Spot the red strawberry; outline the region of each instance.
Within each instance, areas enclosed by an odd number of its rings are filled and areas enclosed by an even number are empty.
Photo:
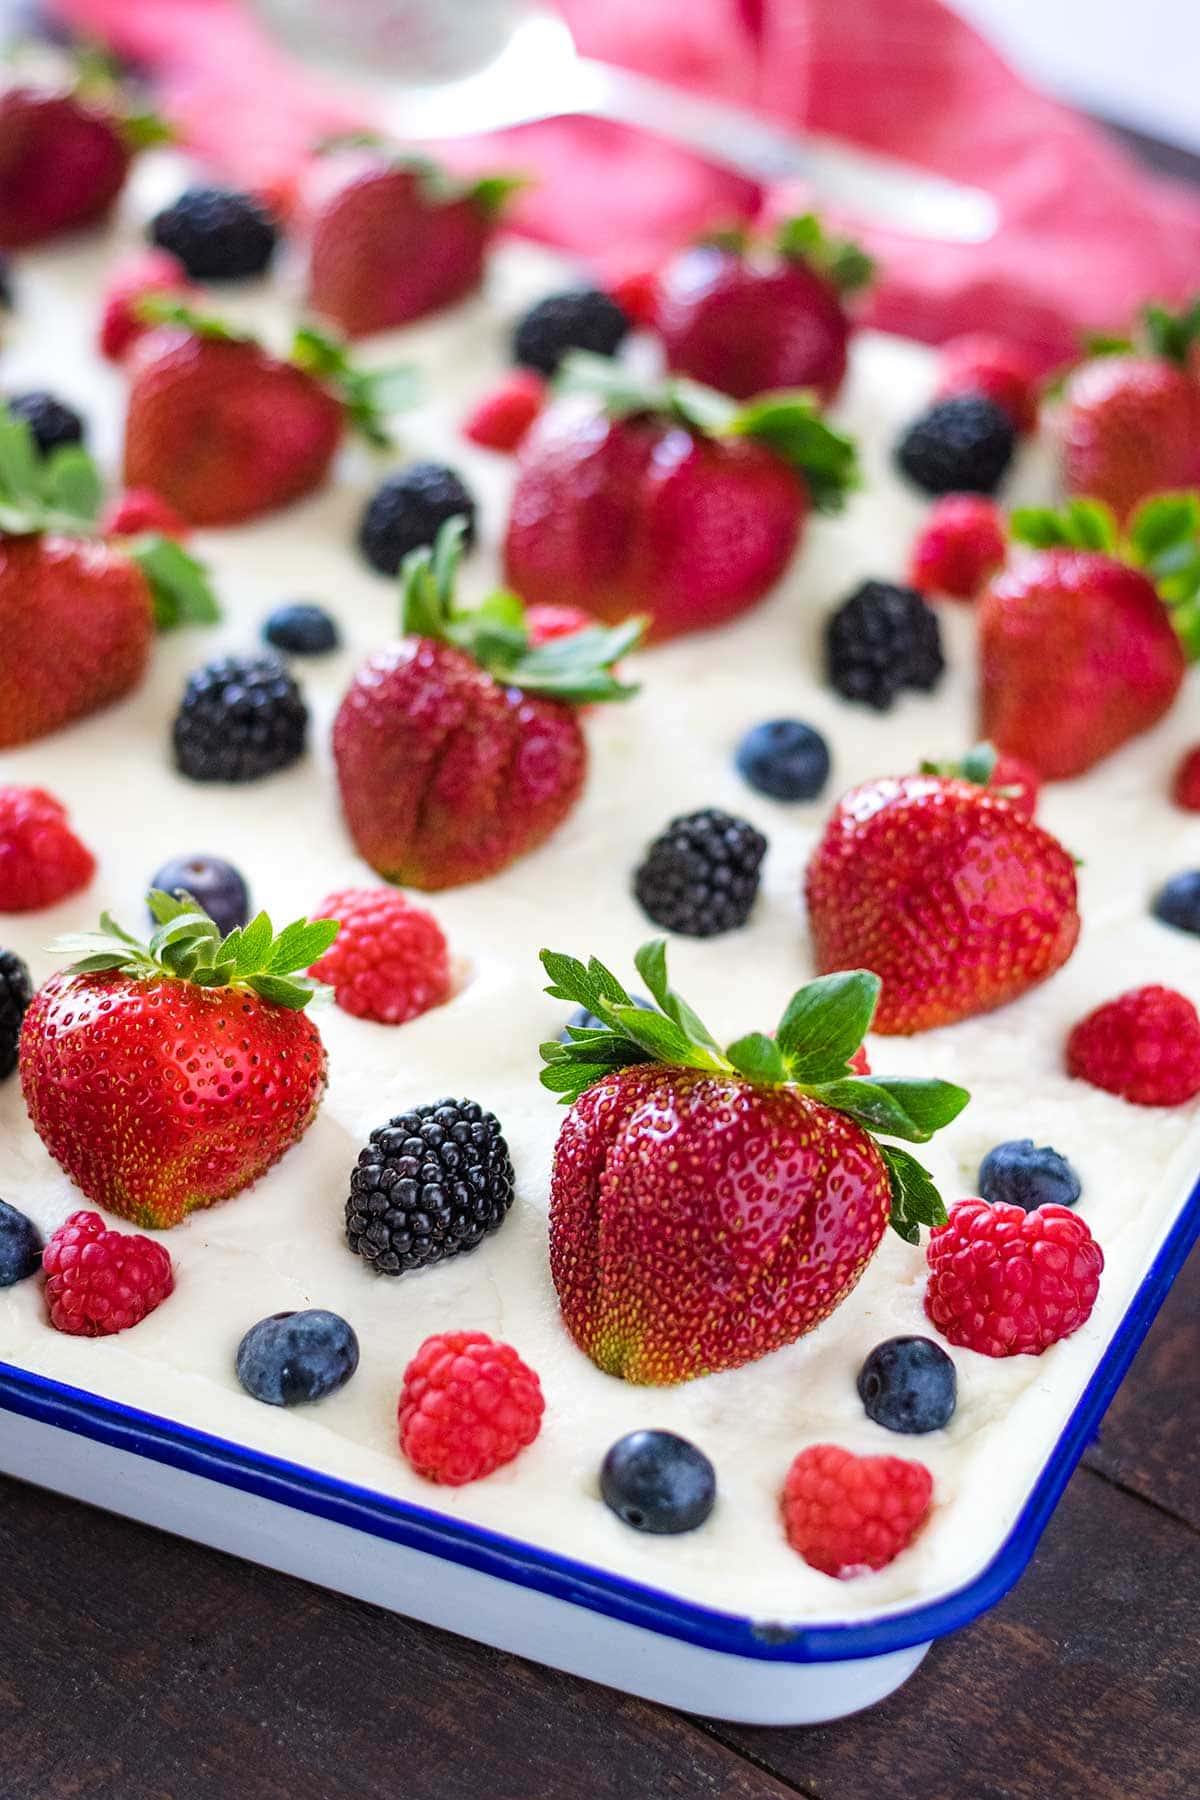
[[[170,1257],[164,1246],[146,1237],[107,1229],[99,1213],[81,1210],[71,1215],[47,1242],[43,1255],[50,1323],[62,1333],[92,1337],[113,1334],[136,1325],[172,1293],[174,1283]]]
[[[463,435],[481,446],[505,453],[515,451],[541,410],[546,398],[546,383],[538,373],[529,369],[519,368],[511,371],[476,404],[463,424]]]
[[[1021,759],[998,752],[987,742],[972,747],[962,759],[937,762],[924,761],[919,765],[920,773],[958,777],[997,792],[1017,811],[1030,818],[1035,814],[1040,785],[1037,771]]]
[[[1181,994],[1161,986],[1151,985],[1127,992],[1093,1010],[1073,1027],[1067,1042],[1066,1061],[1069,1074],[1142,1106],[1169,1106],[1183,1104],[1200,1093],[1200,1021],[1195,1006]]]
[[[1200,485],[1200,390],[1193,362],[1195,344],[1200,340],[1200,300],[1178,318],[1155,306],[1146,310],[1142,342],[1086,360],[1067,379],[1058,423],[1066,492],[1104,501],[1123,520],[1142,499],[1162,490]]]
[[[560,603],[578,606],[611,623],[637,611],[651,616],[650,641],[724,623],[761,599],[787,566],[811,506],[835,511],[854,478],[854,447],[823,425],[804,396],[775,395],[741,410],[722,396],[679,382],[646,388],[610,360],[574,353],[565,360],[558,382],[568,393],[541,416],[523,442],[505,543],[507,577],[529,604]]]
[[[135,340],[152,327],[137,311],[137,304],[150,294],[168,294],[184,302],[199,291],[189,280],[181,262],[167,251],[151,247],[117,264],[106,281],[102,297],[102,310],[98,336],[98,347],[102,355],[112,361],[120,361]]]
[[[0,409],[0,437],[7,450],[0,473],[0,502],[5,522],[0,547],[0,748],[25,743],[89,714],[127,693],[144,675],[156,623],[165,628],[178,622],[209,623],[219,615],[201,566],[167,538],[144,534],[128,545],[108,544],[84,535],[95,530],[94,512],[99,499],[99,478],[84,452],[73,446],[42,460],[35,453],[27,426]],[[73,486],[61,482],[65,472],[73,473]]]
[[[638,952],[637,969],[661,1011],[636,1005],[608,969],[543,951],[552,997],[579,1003],[601,1023],[542,1046],[544,1083],[571,1105],[556,1142],[550,1198],[550,1263],[565,1326],[579,1347],[604,1371],[641,1384],[668,1384],[749,1362],[813,1329],[851,1291],[878,1245],[889,1220],[910,1241],[945,1214],[933,1183],[908,1151],[876,1142],[873,1131],[921,1142],[959,1113],[968,1095],[945,1082],[851,1075],[849,1064],[872,1017],[879,981],[862,970],[811,984],[792,997],[774,1038],[752,1033],[723,1050],[668,983],[661,939]]]
[[[46,790],[13,786],[0,786],[0,913],[16,913],[44,909],[88,885],[95,870],[95,858],[69,827],[65,807]]]
[[[1017,431],[1024,435],[1036,429],[1039,403],[1037,369],[1019,346],[1000,337],[983,333],[965,335],[951,340],[942,348],[940,372],[934,398],[941,399],[971,392],[984,394],[1009,414]]]
[[[317,187],[327,191],[315,206],[309,269],[308,305],[351,337],[396,327],[459,300],[481,283],[485,257],[506,199],[518,183],[499,176],[461,183],[425,160],[387,158],[377,152],[332,158],[316,170]]]
[[[838,803],[807,869],[805,889],[817,968],[824,972],[865,966],[882,977],[883,991],[873,1029],[884,1034],[908,1034],[985,1012],[1014,999],[1058,970],[1071,954],[1079,932],[1074,865],[1058,841],[993,791],[962,779],[919,774],[877,779],[852,790]]]
[[[871,279],[872,264],[856,246],[827,238],[813,214],[785,221],[771,246],[751,250],[741,233],[690,248],[668,264],[659,277],[655,323],[665,343],[669,367],[741,400],[778,389],[811,388],[828,404],[844,380],[851,323],[844,306],[845,297]]]
[[[916,1538],[928,1514],[932,1496],[932,1476],[922,1463],[889,1455],[860,1457],[834,1444],[818,1444],[799,1452],[790,1466],[781,1498],[781,1510],[788,1543],[813,1567],[840,1580],[885,1567]]]
[[[994,502],[980,494],[949,494],[936,501],[912,550],[907,580],[922,593],[940,594],[960,599],[974,599],[987,577],[1005,561],[1006,545],[1003,516]]]
[[[464,522],[454,519],[443,526],[435,550],[414,552],[404,566],[403,637],[372,655],[355,676],[334,720],[333,747],[346,820],[358,851],[377,872],[400,885],[435,890],[487,877],[540,844],[567,817],[583,786],[588,755],[573,702],[623,698],[634,690],[620,685],[608,671],[640,636],[640,620],[609,632],[598,628],[532,648],[521,604],[512,595],[498,594],[472,614],[457,609],[453,592]]]
[[[225,938],[192,901],[153,892],[149,902],[160,927],[148,945],[139,945],[103,914],[101,932],[63,939],[60,947],[81,959],[40,988],[26,1014],[20,1045],[20,1079],[31,1121],[49,1151],[90,1200],[136,1223],[158,1228],[174,1225],[190,1212],[238,1193],[265,1173],[308,1129],[320,1104],[326,1081],[326,1057],[318,1031],[304,1011],[313,985],[295,973],[316,961],[337,934],[336,922],[298,922],[276,939],[265,914]]]
[[[127,362],[131,382],[125,432],[124,479],[127,487],[153,487],[193,525],[225,525],[256,517],[309,494],[324,481],[349,419],[377,444],[387,445],[377,409],[391,397],[398,371],[381,371],[369,377],[353,368],[339,346],[308,327],[297,332],[290,360],[277,358],[252,339],[176,305],[164,324],[137,342]]]
[[[1184,753],[1175,771],[1172,784],[1172,797],[1176,805],[1187,811],[1200,812],[1200,743]]]
[[[1194,633],[1193,653],[1200,653],[1200,616],[1170,575],[1163,576],[1163,596],[1174,595],[1178,603],[1171,612],[1151,578],[1177,551],[1200,543],[1200,501],[1194,496],[1166,496],[1138,511],[1127,546],[1119,547],[1112,515],[1093,503],[1076,502],[1062,515],[1038,509],[1014,514],[1013,534],[1041,547],[1015,560],[985,588],[978,605],[982,729],[1001,751],[1024,759],[1048,780],[1080,775],[1132,737],[1154,725],[1171,706],[1183,682],[1186,660],[1183,638]]]
[[[160,121],[123,112],[117,90],[109,86],[90,97],[82,83],[76,90],[16,85],[0,94],[0,249],[21,249],[94,222],[105,215],[123,187],[134,151],[165,136]]]

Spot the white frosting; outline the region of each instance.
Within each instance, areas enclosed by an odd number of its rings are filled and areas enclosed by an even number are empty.
[[[863,441],[867,484],[839,520],[813,522],[793,571],[766,605],[719,635],[699,635],[635,659],[642,695],[588,717],[593,767],[582,804],[548,845],[495,880],[431,898],[463,976],[452,1003],[396,1030],[327,1010],[319,1016],[332,1072],[328,1097],[309,1135],[264,1182],[165,1236],[177,1270],[174,1296],[132,1332],[92,1341],[51,1330],[37,1279],[0,1293],[0,1356],[27,1368],[732,1612],[774,1619],[851,1619],[938,1595],[970,1577],[995,1552],[1200,1166],[1197,1109],[1140,1110],[1065,1077],[1061,1051],[1068,1026],[1102,998],[1155,979],[1200,997],[1200,943],[1153,921],[1147,901],[1163,877],[1200,861],[1200,822],[1169,805],[1167,775],[1184,744],[1200,735],[1195,674],[1168,720],[1082,780],[1046,791],[1039,816],[1081,859],[1082,941],[1056,978],[999,1013],[914,1039],[870,1042],[875,1068],[942,1075],[973,1090],[972,1105],[923,1153],[949,1202],[973,1191],[980,1156],[999,1139],[1027,1135],[1067,1153],[1083,1178],[1082,1212],[1106,1251],[1100,1299],[1088,1327],[1042,1356],[996,1361],[956,1350],[961,1400],[948,1430],[915,1440],[893,1436],[866,1420],[853,1386],[861,1359],[882,1337],[923,1330],[924,1254],[890,1234],[854,1294],[811,1336],[748,1367],[667,1390],[635,1388],[599,1373],[566,1337],[548,1276],[544,1211],[559,1108],[538,1083],[537,1042],[557,1032],[565,1010],[542,993],[539,946],[596,953],[632,978],[632,951],[652,932],[629,893],[641,849],[672,814],[715,803],[751,818],[770,838],[761,895],[747,930],[714,940],[671,942],[672,976],[722,1038],[773,1025],[788,994],[812,973],[799,891],[803,869],[835,795],[855,781],[963,749],[974,737],[971,609],[939,607],[950,669],[935,696],[905,698],[883,717],[839,702],[820,678],[821,622],[860,577],[897,575],[924,507],[887,469],[894,431],[929,393],[933,359],[919,348],[870,334],[858,342],[839,416]],[[222,627],[163,639],[147,683],[118,707],[0,759],[0,780],[45,785],[63,799],[100,865],[90,889],[46,914],[0,919],[0,937],[45,978],[54,934],[92,925],[102,905],[137,926],[148,876],[171,855],[204,849],[234,860],[277,922],[313,909],[330,889],[375,879],[353,852],[340,818],[328,750],[329,721],[357,661],[394,629],[396,590],[367,569],[352,544],[359,510],[381,471],[352,449],[323,494],[250,528],[197,535],[226,609]],[[369,1130],[406,1105],[446,1093],[472,1096],[497,1112],[511,1144],[519,1190],[509,1221],[473,1255],[399,1281],[374,1277],[343,1245],[342,1212],[350,1168]],[[253,649],[262,617],[278,601],[306,596],[328,603],[346,633],[343,653],[295,665],[313,709],[312,754],[290,771],[249,788],[192,785],[172,773],[167,735],[186,671],[224,648]],[[415,1477],[397,1450],[394,1410],[404,1364],[430,1331],[478,1327],[512,1343],[540,1374],[548,1404],[541,1436],[512,1466],[461,1490],[439,1490]],[[456,427],[468,404],[504,366],[508,321],[561,274],[541,253],[515,247],[498,256],[487,297],[369,348],[372,361],[411,358],[425,372],[429,401],[403,422],[404,455],[452,460],[482,498],[482,543],[464,573],[469,595],[493,585],[512,464],[462,442]],[[783,1539],[776,1500],[789,1460],[805,1444],[832,1439],[856,1451],[919,1456],[934,1473],[935,1510],[916,1544],[880,1573],[840,1584],[806,1566]],[[122,380],[92,350],[98,279],[116,244],[110,237],[23,258],[3,374],[6,389],[44,383],[84,408],[105,461],[117,454]],[[636,1426],[671,1427],[702,1445],[718,1468],[720,1502],[704,1529],[675,1539],[642,1536],[621,1525],[597,1497],[597,1468],[609,1443]],[[361,1369],[344,1391],[309,1409],[269,1409],[242,1393],[232,1365],[240,1335],[265,1313],[328,1306],[349,1318],[362,1341]],[[749,724],[779,714],[805,717],[829,736],[835,772],[825,801],[786,808],[748,792],[732,768],[732,750]],[[29,1127],[15,1077],[0,1089],[0,1192],[49,1231],[83,1202]],[[280,301],[260,292],[235,308],[271,322]],[[146,205],[147,183],[175,179],[152,163],[128,212]]]

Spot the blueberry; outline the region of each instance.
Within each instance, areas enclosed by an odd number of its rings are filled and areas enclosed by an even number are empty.
[[[279,606],[268,616],[263,628],[263,637],[278,649],[298,655],[322,655],[337,650],[341,640],[336,622],[321,606],[312,603],[296,602]]]
[[[36,1226],[27,1216],[6,1202],[0,1199],[0,1288],[8,1287],[28,1277],[40,1268],[42,1262],[43,1240]]]
[[[991,1204],[1003,1203],[1020,1206],[1026,1213],[1046,1204],[1073,1206],[1081,1196],[1080,1179],[1067,1160],[1050,1146],[1036,1147],[1031,1139],[1006,1141],[990,1150],[981,1164],[978,1180],[979,1195]]]
[[[1157,894],[1152,909],[1154,916],[1163,922],[1179,930],[1200,936],[1200,870],[1189,870],[1171,877]]]
[[[573,1011],[568,1021],[568,1026],[580,1029],[601,1029],[605,1026],[600,1019],[581,1005]],[[634,994],[630,997],[634,1005],[640,1009],[648,1012],[657,1010],[652,1001],[643,996]],[[559,1035],[559,1041],[565,1043],[570,1041],[565,1028]]]
[[[819,796],[827,781],[830,771],[830,754],[824,738],[812,727],[798,720],[776,719],[754,726],[740,739],[735,758],[737,770],[750,787],[758,793],[783,801],[809,800]]]
[[[251,1326],[240,1342],[236,1357],[236,1371],[241,1384],[251,1396],[269,1405],[285,1406],[316,1401],[342,1387],[357,1370],[360,1347],[355,1332],[341,1316],[320,1309],[274,1314]]]
[[[38,455],[48,458],[55,450],[83,444],[85,434],[84,422],[77,411],[45,390],[33,390],[10,397],[7,403],[9,412],[13,417],[23,420],[30,430]]]
[[[898,1336],[878,1343],[863,1363],[856,1386],[868,1417],[884,1428],[898,1433],[919,1434],[943,1428],[954,1414],[956,1405],[956,1372],[954,1362],[934,1341],[921,1336]]]
[[[223,934],[245,925],[249,919],[250,901],[247,886],[239,871],[231,864],[217,857],[199,853],[186,857],[175,858],[161,867],[152,879],[151,886],[174,895],[187,892],[209,913]]]
[[[613,1443],[605,1457],[599,1474],[602,1497],[612,1511],[633,1529],[656,1534],[675,1534],[693,1530],[706,1522],[716,1500],[716,1477],[712,1463],[702,1451],[681,1437],[663,1430],[638,1430]]]

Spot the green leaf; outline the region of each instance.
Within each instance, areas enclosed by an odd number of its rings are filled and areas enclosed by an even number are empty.
[[[681,1067],[708,1067],[707,1059],[697,1061],[697,1051],[680,1027],[660,1012],[653,1012],[633,1006],[614,1005],[610,1007],[612,1016],[624,1035],[650,1054],[654,1059],[667,1065]]]
[[[98,472],[92,458],[78,446],[66,446],[52,453],[44,465],[43,496],[48,507],[65,518],[75,519],[81,528],[90,528],[95,524],[102,500],[102,488]]]
[[[741,409],[728,429],[731,434],[750,437],[765,444],[790,465],[805,482],[817,511],[833,513],[841,509],[849,492],[859,484],[857,450],[852,440],[832,428],[821,416],[813,396],[799,391],[764,396]]]
[[[773,1039],[761,1032],[751,1032],[727,1046],[725,1055],[736,1071],[754,1081],[771,1084],[779,1084],[787,1082],[788,1074],[777,1044]]]
[[[86,954],[71,964],[71,973],[82,974],[112,970],[125,966],[126,958],[118,951],[105,951]]]
[[[175,324],[202,338],[226,342],[254,342],[253,335],[217,315],[205,313],[166,293],[147,293],[135,300],[132,309],[137,318],[148,324]]]
[[[1158,356],[1182,366],[1187,366],[1193,348],[1200,339],[1200,297],[1181,313],[1173,313],[1162,305],[1153,303],[1145,307],[1142,317],[1144,336],[1149,346]]]
[[[828,236],[817,216],[811,212],[786,219],[778,228],[775,237],[775,247],[784,258],[801,261],[823,276],[843,293],[850,293],[865,287],[875,275],[874,260],[855,241]]]
[[[827,975],[807,984],[792,996],[776,1031],[776,1041],[792,1080],[803,1083],[823,1082],[841,1075],[869,1029],[881,988],[880,978],[869,971],[857,970]]]
[[[467,188],[465,197],[474,202],[490,220],[498,219],[504,212],[513,196],[530,185],[529,178],[514,174],[494,174],[477,179]]]
[[[136,153],[145,149],[175,142],[176,134],[171,124],[161,115],[149,109],[125,113],[119,124],[120,135],[129,152]]]
[[[873,1133],[878,1132],[916,1142],[926,1141],[931,1134],[909,1115],[902,1101],[890,1094],[887,1088],[872,1077],[848,1076],[837,1080],[806,1086],[806,1091],[819,1102],[845,1114]]]
[[[920,1225],[934,1226],[945,1223],[947,1218],[945,1206],[929,1172],[910,1154],[896,1146],[884,1145],[879,1147],[888,1169],[892,1200],[890,1220],[893,1229],[909,1244],[920,1243]]]
[[[324,919],[310,921],[300,919],[286,927],[275,940],[261,967],[263,972],[275,976],[285,976],[308,968],[322,956],[338,935],[340,927],[338,920]]]
[[[0,490],[6,500],[18,503],[41,498],[39,459],[32,433],[26,421],[16,417],[5,407],[0,407]]]
[[[261,912],[242,929],[235,939],[234,932],[225,940],[224,950],[234,956],[237,974],[243,978],[262,971],[272,943],[272,929],[270,920],[266,912]]]
[[[315,991],[312,984],[288,979],[281,976],[259,974],[249,978],[245,984],[265,1000],[291,1010],[301,1010],[308,1005]]]
[[[290,359],[294,365],[336,391],[343,404],[348,422],[378,448],[389,448],[392,442],[384,424],[384,414],[411,407],[419,390],[418,376],[409,366],[366,369],[353,363],[343,339],[312,324],[303,324],[294,333]]]
[[[1070,547],[1094,550],[1109,554],[1115,554],[1120,540],[1117,522],[1110,508],[1098,501],[1076,498],[1060,511],[1050,508],[1019,508],[1012,513],[1009,526],[1011,539],[1037,548]]]
[[[206,625],[219,621],[220,609],[204,566],[175,540],[159,533],[145,533],[133,538],[126,547],[128,553],[141,569],[149,585],[154,602],[156,624],[161,631],[181,625]]]

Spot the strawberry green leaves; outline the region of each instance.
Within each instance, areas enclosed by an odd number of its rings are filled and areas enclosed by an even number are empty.
[[[646,380],[618,361],[575,350],[564,358],[555,382],[556,392],[596,396],[612,418],[649,414],[709,438],[746,437],[757,440],[790,465],[808,488],[815,508],[824,512],[838,511],[858,480],[857,455],[853,442],[826,424],[812,395],[802,390],[765,395],[743,405],[716,391],[683,377]]]
[[[204,566],[175,540],[160,533],[142,533],[125,544],[126,553],[138,564],[149,585],[154,602],[156,626],[162,631],[181,625],[213,624],[220,618],[220,611]]]
[[[432,550],[424,546],[410,553],[401,568],[401,629],[408,634],[444,641],[463,651],[503,686],[574,704],[628,699],[638,688],[618,680],[612,666],[636,646],[645,628],[645,620],[635,617],[612,629],[597,625],[535,647],[530,644],[523,602],[513,593],[499,589],[472,610],[458,607],[454,593],[464,539],[465,520],[457,516],[443,523]]]
[[[408,365],[366,370],[355,363],[341,340],[308,324],[297,329],[293,341],[290,359],[296,366],[335,390],[343,404],[348,422],[375,448],[389,449],[393,442],[384,422],[388,414],[411,407],[419,389],[415,372]]]
[[[157,927],[147,944],[129,933],[108,913],[102,914],[100,932],[68,934],[55,942],[54,951],[74,958],[69,969],[75,975],[118,970],[135,980],[171,977],[205,987],[245,987],[270,1003],[292,1010],[302,1010],[321,989],[304,971],[321,958],[338,934],[337,920],[297,920],[276,935],[265,912],[223,938],[216,924],[189,894],[178,898],[159,890],[151,890],[147,900]]]
[[[775,233],[775,246],[782,257],[800,262],[824,277],[844,295],[859,291],[872,281],[875,271],[874,261],[855,241],[829,236],[816,214],[811,212],[786,218]]]
[[[0,405],[0,532],[12,535],[25,535],[51,529],[81,535],[94,530],[102,496],[100,480],[92,459],[77,445],[64,446],[43,459],[39,454],[29,425]]]
[[[1010,520],[1010,534],[1013,539],[1037,549],[1064,547],[1091,550],[1112,555],[1117,554],[1119,546],[1119,528],[1113,511],[1103,502],[1086,499],[1073,499],[1062,509],[1034,507],[1015,509]]]
[[[870,1133],[921,1144],[959,1115],[970,1097],[962,1087],[936,1079],[855,1074],[850,1063],[870,1025],[880,995],[880,978],[865,970],[840,972],[811,982],[792,995],[774,1036],[752,1031],[722,1050],[703,1021],[668,984],[664,940],[653,940],[636,953],[637,970],[656,1003],[656,1011],[639,1008],[614,974],[594,957],[587,963],[547,949],[540,954],[552,997],[580,1005],[599,1022],[597,1026],[567,1026],[565,1039],[542,1044],[542,1083],[568,1104],[614,1069],[650,1061],[745,1079],[763,1085],[785,1085],[852,1119]],[[913,1243],[920,1225],[944,1222],[946,1212],[929,1173],[905,1150],[881,1144],[892,1190],[894,1228]]]

